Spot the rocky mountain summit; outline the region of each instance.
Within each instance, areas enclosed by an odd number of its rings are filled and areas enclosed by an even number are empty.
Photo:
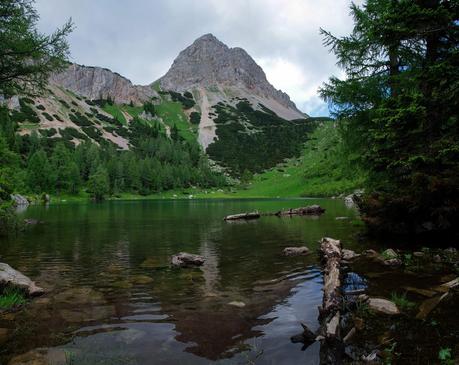
[[[213,34],[206,34],[196,40],[178,55],[168,72],[160,80],[160,84],[163,89],[181,92],[194,89],[217,89],[227,95],[242,97],[253,96],[260,98],[261,102],[285,119],[305,118],[305,114],[298,110],[287,94],[274,88],[268,81],[263,70],[246,51],[238,47],[230,48],[220,41]]]
[[[51,76],[50,82],[58,85],[75,93],[93,100],[98,99],[111,99],[116,103],[120,104],[134,102],[132,103],[139,104],[149,100],[152,96],[157,96],[157,93],[149,86],[145,86],[133,85],[131,81],[120,75],[105,68],[88,66],[84,66],[73,63],[64,71]]]

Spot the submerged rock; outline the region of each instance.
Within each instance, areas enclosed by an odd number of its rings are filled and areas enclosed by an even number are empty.
[[[28,295],[33,296],[40,295],[44,293],[44,289],[38,286],[29,278],[5,263],[0,263],[0,287],[5,286],[11,286],[25,291]]]
[[[206,259],[202,256],[194,254],[186,253],[187,252],[182,252],[180,253],[172,256],[171,261],[172,265],[176,267],[177,267],[200,266],[204,264],[205,260]]]
[[[240,308],[242,308],[246,306],[246,304],[244,302],[240,301],[231,301],[233,302],[229,302],[228,305],[234,306]]]
[[[378,298],[369,298],[368,303],[369,307],[376,312],[384,314],[393,315],[399,314],[400,312],[396,305],[392,302],[386,299]]]
[[[303,256],[309,254],[309,252],[310,252],[308,248],[304,246],[300,246],[302,247],[288,247],[284,248],[283,253],[286,256]]]

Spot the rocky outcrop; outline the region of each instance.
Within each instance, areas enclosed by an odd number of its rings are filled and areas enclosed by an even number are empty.
[[[30,204],[28,200],[28,199],[21,195],[17,194],[14,194],[10,196],[12,200],[14,205],[18,207],[21,206],[27,206]]]
[[[36,285],[32,280],[18,271],[14,269],[6,263],[0,263],[0,288],[8,286],[17,288],[25,291],[29,296],[35,296],[43,294],[44,290]]]
[[[305,114],[298,110],[287,94],[274,88],[268,81],[263,70],[243,48],[230,48],[211,34],[207,34],[194,41],[194,43],[181,52],[174,61],[170,69],[160,80],[160,84],[163,89],[181,92],[198,88],[225,87],[247,90],[247,94],[255,94],[267,100],[273,100],[285,108],[290,110],[292,117],[286,119],[305,118]]]
[[[158,94],[149,86],[145,86],[133,85],[131,81],[120,75],[105,68],[88,66],[84,66],[73,63],[65,70],[51,76],[50,82],[83,96],[93,100],[110,98],[117,103],[130,103],[131,101],[136,104],[146,101]]]
[[[203,265],[205,261],[204,257],[199,255],[182,252],[172,256],[171,260],[172,266],[179,267],[186,267],[199,266]]]

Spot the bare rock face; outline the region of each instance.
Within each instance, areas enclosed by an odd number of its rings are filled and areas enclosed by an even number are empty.
[[[110,98],[117,103],[130,103],[131,101],[136,104],[146,101],[158,94],[149,86],[145,86],[133,85],[131,81],[124,77],[105,68],[84,66],[73,63],[65,70],[51,76],[50,82],[69,90],[75,93],[86,97],[92,100],[99,99],[106,99]]]
[[[188,253],[182,252],[176,255],[172,256],[171,261],[172,265],[176,267],[185,267],[200,266],[204,264],[205,260],[203,256]]]
[[[31,296],[35,296],[43,294],[44,290],[36,285],[31,279],[24,275],[20,272],[14,269],[6,263],[0,263],[0,287],[5,286],[11,286],[25,291]]]
[[[234,87],[247,90],[249,94],[255,94],[268,100],[273,99],[286,108],[292,111],[296,118],[305,118],[304,114],[298,110],[287,94],[274,88],[268,81],[262,68],[241,48],[230,48],[211,34],[206,34],[198,39],[190,46],[180,53],[165,76],[160,79],[160,84],[163,89],[181,92],[196,88],[221,86],[222,87]]]

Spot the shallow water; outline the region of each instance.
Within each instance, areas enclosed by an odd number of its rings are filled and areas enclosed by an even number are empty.
[[[22,311],[0,320],[0,327],[9,328],[9,334],[0,354],[0,362],[39,347],[53,348],[49,356],[66,363],[87,364],[207,364],[211,363],[232,364],[317,364],[319,360],[319,344],[314,344],[302,352],[302,344],[292,344],[289,337],[301,332],[300,321],[314,329],[318,327],[318,309],[322,296],[322,277],[316,252],[319,238],[326,236],[339,238],[347,248],[362,250],[355,238],[360,228],[352,223],[356,214],[339,200],[323,199],[298,200],[184,200],[107,202],[100,204],[73,204],[29,207],[21,216],[39,219],[44,222],[13,239],[0,241],[0,259],[28,275],[49,291],[47,295],[31,303]],[[229,223],[222,220],[225,215],[257,209],[265,212],[319,203],[327,212],[320,217],[303,217],[281,218],[267,216],[255,221]],[[181,251],[202,254],[206,259],[205,265],[198,269],[173,269],[168,266],[170,255]],[[283,247],[307,245],[313,253],[302,258],[288,258],[281,255]]]

